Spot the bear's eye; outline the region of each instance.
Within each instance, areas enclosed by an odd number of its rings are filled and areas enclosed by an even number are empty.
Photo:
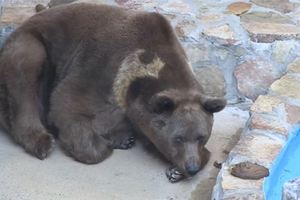
[[[201,135],[197,137],[196,140],[200,143],[206,142],[205,141],[205,137]]]
[[[174,138],[174,143],[178,144],[182,144],[184,142],[184,138],[180,136],[178,136]]]
[[[160,114],[164,112],[172,111],[174,109],[175,105],[174,103],[170,98],[166,97],[159,97],[154,104],[153,109],[154,112]]]

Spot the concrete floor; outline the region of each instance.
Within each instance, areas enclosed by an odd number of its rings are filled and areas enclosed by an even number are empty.
[[[212,165],[215,160],[221,161],[225,159],[226,155],[223,151],[229,149],[237,138],[236,135],[243,128],[248,117],[248,112],[242,111],[236,108],[232,107],[227,109],[215,115],[215,122],[212,136],[207,147],[212,153],[212,157],[208,165],[196,176],[191,179],[174,184],[169,183],[165,175],[165,170],[168,165],[144,150],[139,144],[130,150],[124,151],[121,150],[115,151],[111,157],[102,163],[95,165],[86,165],[77,162],[68,157],[58,148],[45,160],[41,161],[27,154],[17,145],[13,143],[6,133],[0,133],[0,200],[77,200],[91,200],[95,199],[108,200],[176,200],[196,199],[203,200],[210,199],[210,195],[218,170]]]

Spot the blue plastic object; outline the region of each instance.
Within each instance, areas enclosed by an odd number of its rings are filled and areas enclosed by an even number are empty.
[[[300,176],[300,126],[298,125],[295,129],[290,135],[287,142],[276,159],[270,171],[270,176],[265,179],[264,186],[265,200],[281,200],[282,194],[283,184],[290,180]]]

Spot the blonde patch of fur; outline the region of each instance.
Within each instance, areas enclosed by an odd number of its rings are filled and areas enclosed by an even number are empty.
[[[159,57],[155,56],[152,62],[148,64],[145,64],[140,61],[139,56],[140,55],[146,51],[139,49],[125,58],[122,63],[120,67],[117,75],[114,82],[113,87],[114,94],[117,102],[119,106],[124,107],[122,108],[126,107],[126,98],[127,92],[131,83],[138,78],[147,77],[151,77],[158,78],[159,74],[159,73],[163,68],[165,65],[161,60]]]

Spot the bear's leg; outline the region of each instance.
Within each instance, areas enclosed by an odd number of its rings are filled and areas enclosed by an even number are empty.
[[[109,141],[107,140],[93,129],[92,121],[81,119],[83,120],[78,120],[70,121],[63,127],[59,127],[59,138],[61,142],[63,147],[75,160],[88,164],[95,164],[100,162],[107,158],[112,152],[112,149],[109,144]]]
[[[119,111],[120,112],[114,112],[113,116],[112,114],[112,119],[114,119],[114,125],[111,130],[107,137],[110,141],[111,142],[111,146],[115,149],[121,149],[125,150],[131,148],[135,143],[135,138],[133,132],[133,130],[128,120],[124,117],[124,112],[123,114],[120,108]]]
[[[17,35],[6,44],[0,58],[2,72],[4,73],[5,85],[7,89],[7,99],[9,106],[10,132],[17,142],[21,144],[26,151],[34,155],[40,159],[44,159],[54,147],[54,138],[47,132],[46,128],[42,125],[41,118],[43,114],[40,108],[43,106],[38,95],[39,85],[39,79],[43,66],[46,62],[46,52],[42,43],[40,43],[34,36],[24,33]]]
[[[101,96],[98,96],[94,87],[85,87],[83,83],[86,79],[70,74],[57,86],[51,96],[51,106],[48,121],[58,129],[59,138],[64,149],[76,160],[88,164],[95,164],[101,162],[111,154],[113,150],[108,139],[104,136],[108,132],[110,128],[108,122],[113,120],[110,116],[110,114],[107,110],[106,104],[101,100]],[[104,122],[101,119],[108,121]]]
[[[121,149],[125,150],[130,148],[134,146],[135,142],[135,138],[132,133],[133,132],[122,131],[124,132],[119,132],[113,133],[112,137],[110,137],[112,142],[112,147],[115,149]]]
[[[88,164],[95,164],[100,162],[107,158],[111,154],[113,150],[110,145],[110,141],[105,138],[101,132],[106,131],[102,129],[97,129],[95,125],[95,118],[91,115],[84,113],[78,113],[67,110],[61,109],[59,112],[51,111],[51,120],[56,127],[58,128],[59,132],[59,138],[61,142],[62,146],[75,160]]]

